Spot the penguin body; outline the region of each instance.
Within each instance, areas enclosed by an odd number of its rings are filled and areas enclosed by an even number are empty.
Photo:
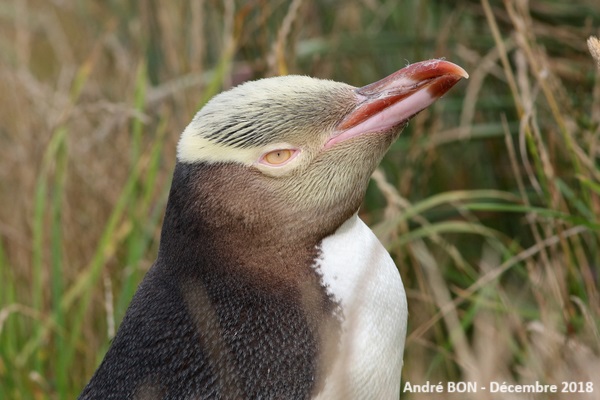
[[[102,363],[82,393],[79,399],[398,399],[406,327],[407,307],[402,281],[391,258],[368,227],[356,216],[371,174],[410,117],[425,108],[467,74],[461,68],[443,61],[435,60],[412,65],[376,83],[357,89],[345,84],[304,77],[279,77],[247,83],[215,97],[200,111],[182,134],[157,259],[140,285]]]
[[[227,231],[231,242],[225,243],[214,238],[210,223],[202,223],[204,203],[193,202],[197,182],[206,182],[206,173],[216,174],[214,168],[229,170],[226,166],[202,166],[179,164],[176,168],[163,228],[158,258],[142,282],[134,297],[107,355],[80,398],[85,399],[188,399],[255,399],[260,398],[309,399],[317,376],[321,329],[327,320],[334,321],[338,304],[323,291],[316,290],[319,280],[317,272],[311,265],[318,256],[318,249],[300,244],[278,250],[285,251],[291,262],[273,259],[265,252],[265,257],[254,257],[253,251],[265,251],[264,245],[253,244],[254,231],[234,237],[235,230],[228,226],[217,228]],[[297,271],[293,282],[275,277],[260,268],[266,264],[266,269]],[[250,266],[243,259],[253,259],[262,266]],[[305,311],[306,303],[310,304],[311,314]],[[232,245],[240,251],[229,251]],[[222,171],[226,175],[235,173]]]

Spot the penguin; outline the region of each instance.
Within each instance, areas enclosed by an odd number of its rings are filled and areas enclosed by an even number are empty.
[[[248,82],[213,97],[195,116],[179,138],[175,168],[164,219],[157,258],[139,286],[104,359],[78,399],[398,399],[408,311],[404,288],[397,267],[378,239],[357,214],[373,171],[410,119],[438,99],[468,74],[460,67],[444,60],[430,60],[412,64],[374,83],[358,88],[342,83],[303,76],[283,76]]]

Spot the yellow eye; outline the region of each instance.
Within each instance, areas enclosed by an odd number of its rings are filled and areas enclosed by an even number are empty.
[[[295,151],[288,149],[278,149],[280,150],[275,150],[265,154],[262,160],[268,164],[275,165],[280,165],[286,162],[291,159],[295,152]]]

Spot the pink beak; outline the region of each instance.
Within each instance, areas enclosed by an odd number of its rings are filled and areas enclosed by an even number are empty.
[[[363,134],[384,131],[407,122],[411,117],[429,106],[443,95],[459,81],[463,78],[468,78],[467,72],[459,66],[443,60],[429,60],[412,64],[378,81],[363,87],[355,89],[358,103],[355,109],[340,122],[324,148],[328,148],[338,143]]]

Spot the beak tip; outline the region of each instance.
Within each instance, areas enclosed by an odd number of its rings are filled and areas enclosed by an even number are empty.
[[[466,70],[465,70],[461,67],[457,65],[456,66],[458,71],[457,72],[458,75],[465,79],[469,79],[469,75]]]
[[[469,75],[465,69],[458,65],[448,61],[442,60],[436,60],[439,62],[434,69],[440,74],[451,75],[455,75],[461,78],[468,79]],[[421,63],[416,63],[419,64]]]

